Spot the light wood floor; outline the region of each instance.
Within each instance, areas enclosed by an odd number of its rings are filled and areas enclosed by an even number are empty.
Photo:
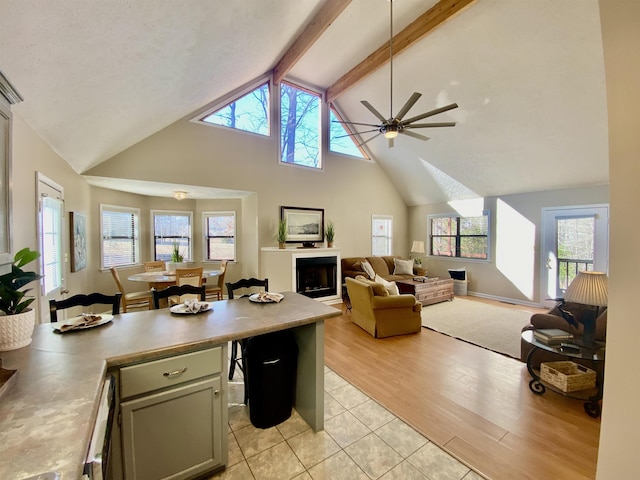
[[[326,365],[448,452],[490,479],[543,479],[582,480],[595,478],[600,420],[589,417],[584,411],[582,401],[565,397],[548,391],[542,396],[533,395],[528,386],[529,376],[525,364],[519,361],[424,328],[421,333],[376,340],[350,321],[350,313],[325,321],[325,359]],[[497,305],[533,311],[529,308],[492,302]],[[466,298],[492,303],[472,297]]]

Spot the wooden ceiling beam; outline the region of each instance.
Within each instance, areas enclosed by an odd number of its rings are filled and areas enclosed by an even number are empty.
[[[351,2],[353,0],[326,0],[315,15],[296,39],[291,46],[283,55],[274,67],[273,74],[274,83],[279,83],[289,71]]]
[[[419,40],[469,5],[478,0],[440,0],[437,4],[425,12],[400,32],[393,37],[393,52],[395,56],[415,42]],[[369,75],[389,61],[389,42],[387,41],[365,59],[340,78],[326,90],[327,102],[332,102],[346,90]]]

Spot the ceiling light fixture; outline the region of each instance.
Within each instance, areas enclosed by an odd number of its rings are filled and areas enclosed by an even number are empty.
[[[188,193],[189,192],[181,191],[173,191],[172,194],[175,199],[179,201],[180,201],[186,198]]]

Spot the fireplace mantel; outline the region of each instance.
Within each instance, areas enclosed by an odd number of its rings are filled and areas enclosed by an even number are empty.
[[[325,248],[321,247],[309,248],[289,248],[281,249],[277,247],[263,247],[261,250],[261,278],[269,278],[269,289],[274,292],[291,291],[296,291],[296,259],[301,258],[330,257],[336,257],[337,263],[337,294],[318,298],[316,299],[326,303],[337,303],[341,301],[341,261],[340,250],[336,248]]]

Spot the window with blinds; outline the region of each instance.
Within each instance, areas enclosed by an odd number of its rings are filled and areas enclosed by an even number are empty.
[[[205,246],[204,258],[209,261],[220,261],[222,260],[235,261],[236,257],[236,219],[235,212],[204,212],[204,218]]]
[[[138,209],[107,205],[101,205],[101,224],[102,240],[101,244],[102,250],[102,268],[105,269],[117,266],[134,265],[139,263],[140,244],[139,243],[139,224],[140,210]]]
[[[151,212],[154,235],[153,252],[154,250],[154,260],[159,261],[172,261],[172,252],[177,245],[179,254],[183,257],[183,261],[191,261],[192,257],[192,212],[168,211],[160,211],[152,210]]]
[[[391,255],[392,247],[392,222],[393,218],[389,216],[372,215],[372,256],[380,256]]]

